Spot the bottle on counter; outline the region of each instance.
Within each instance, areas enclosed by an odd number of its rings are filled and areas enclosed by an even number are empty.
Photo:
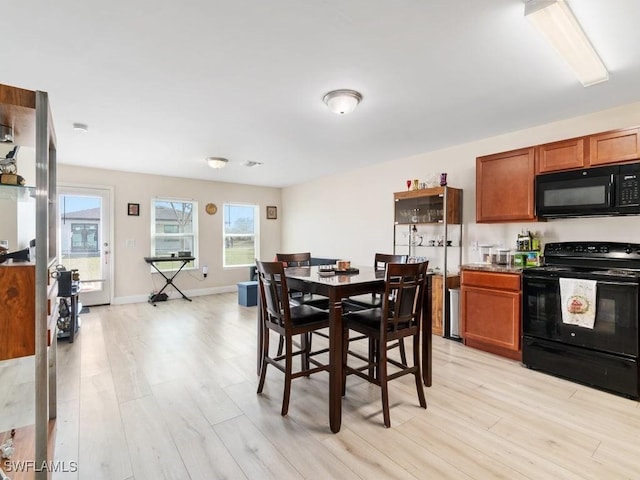
[[[531,246],[532,241],[530,232],[522,229],[522,233],[518,234],[517,241],[517,251],[529,251],[532,249]]]
[[[531,239],[531,250],[536,251],[540,251],[540,239],[537,233],[538,232],[533,232]]]

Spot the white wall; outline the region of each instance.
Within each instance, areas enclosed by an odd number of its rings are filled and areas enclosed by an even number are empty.
[[[393,248],[393,192],[406,191],[406,179],[422,179],[433,173],[447,172],[449,186],[463,189],[463,263],[474,261],[477,254],[471,251],[470,242],[476,240],[481,243],[503,244],[508,247],[515,246],[517,232],[524,227],[541,233],[543,242],[582,240],[603,240],[640,242],[640,216],[617,218],[588,218],[557,220],[535,223],[475,224],[475,162],[476,157],[593,133],[631,126],[640,125],[640,102],[621,107],[561,121],[406,158],[395,159],[388,162],[286,188],[282,192],[283,216],[283,251],[311,251],[314,256],[341,257],[358,264],[370,265],[375,252],[391,252]]]
[[[161,288],[165,282],[157,273],[151,274],[150,267],[142,258],[150,254],[150,208],[152,199],[156,197],[167,197],[192,199],[198,201],[199,251],[199,265],[209,265],[209,275],[205,280],[199,271],[182,271],[174,282],[186,295],[194,295],[236,290],[236,282],[248,280],[248,267],[222,268],[222,204],[231,202],[259,204],[261,229],[260,248],[260,258],[273,258],[281,243],[280,220],[266,220],[266,205],[274,205],[281,209],[281,189],[272,188],[114,171],[59,164],[58,169],[58,183],[97,187],[114,187],[113,229],[115,240],[112,248],[115,276],[114,303],[144,301],[152,290]],[[140,203],[140,216],[127,216],[127,203]],[[204,211],[206,203],[215,203],[219,209],[215,215],[209,215]],[[133,240],[136,247],[128,247],[127,240]]]

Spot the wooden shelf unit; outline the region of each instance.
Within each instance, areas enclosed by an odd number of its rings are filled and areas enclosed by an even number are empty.
[[[457,258],[456,272],[461,264],[462,252],[462,189],[445,186],[398,192],[394,193],[394,253],[420,257],[425,257],[430,261],[429,268],[442,267],[441,273],[448,271],[449,250],[453,249]],[[433,279],[432,296],[432,312],[433,324],[432,333],[450,338],[450,325],[449,321],[450,309],[448,298],[448,290],[455,287],[455,281],[451,282],[450,278],[456,275],[448,274],[446,283],[442,282],[442,276],[435,275]],[[408,228],[408,239],[412,226],[430,229],[434,235],[443,236],[443,245],[430,245],[426,240],[420,245],[412,245],[410,241],[406,243],[399,233],[399,229]],[[447,245],[446,241],[449,237],[450,227],[453,225],[457,226],[458,245]],[[434,257],[440,256],[442,251],[442,263],[433,262]]]
[[[53,458],[53,432],[57,410],[56,385],[56,294],[55,281],[49,276],[49,270],[56,262],[56,223],[57,219],[56,196],[56,138],[49,106],[48,93],[40,91],[33,91],[0,84],[0,124],[13,127],[14,144],[22,146],[35,147],[36,167],[36,186],[35,258],[32,265],[0,264],[3,278],[14,276],[17,283],[6,287],[11,292],[9,298],[3,299],[3,308],[15,310],[15,314],[8,322],[5,318],[0,327],[0,334],[13,335],[5,341],[10,343],[17,342],[17,347],[2,344],[3,354],[9,358],[33,354],[35,358],[35,425],[19,429],[20,437],[16,436],[14,445],[17,451],[29,451],[24,458],[40,465]],[[49,475],[46,470],[28,472],[26,477],[10,475],[11,479],[24,478],[48,479]],[[17,329],[14,322],[23,322],[24,330]],[[23,450],[23,444],[33,446]]]

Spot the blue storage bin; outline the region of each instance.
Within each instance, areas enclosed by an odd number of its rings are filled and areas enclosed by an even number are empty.
[[[257,305],[257,299],[258,281],[246,281],[237,283],[238,289],[238,304],[249,307]]]

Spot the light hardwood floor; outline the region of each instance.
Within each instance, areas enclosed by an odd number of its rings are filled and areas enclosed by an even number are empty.
[[[349,376],[343,407],[342,431],[333,435],[328,427],[327,373],[294,380],[289,415],[281,418],[282,374],[271,367],[263,395],[256,395],[256,309],[238,306],[235,293],[194,298],[192,303],[176,299],[153,307],[147,303],[93,308],[82,316],[81,333],[74,344],[59,341],[58,376],[59,405],[55,458],[64,462],[78,461],[79,472],[55,474],[54,478],[125,480],[174,479],[371,479],[376,478],[473,479],[640,479],[640,410],[639,403],[523,368],[519,363],[465,347],[458,343],[434,337],[434,386],[425,390],[429,409],[419,408],[413,380],[408,377],[393,381],[390,390],[392,429],[383,427],[379,387]],[[24,406],[32,404],[32,358],[0,363],[0,430],[30,423],[32,412]]]

